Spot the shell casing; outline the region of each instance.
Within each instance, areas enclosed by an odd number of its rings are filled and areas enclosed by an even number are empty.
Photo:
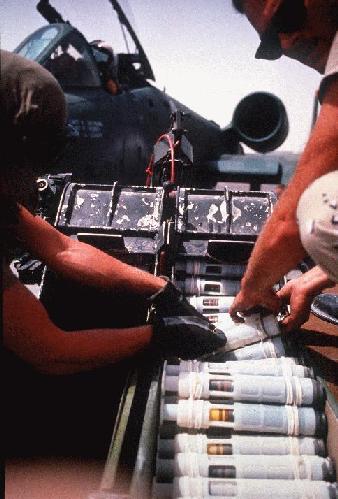
[[[183,281],[179,280],[175,281],[176,285],[188,296],[197,295],[197,296],[206,295],[235,296],[239,292],[240,286],[240,281],[236,280],[209,278],[190,276],[192,277],[188,277]]]
[[[233,392],[234,388],[234,385],[232,380],[210,379],[209,384],[209,390],[212,391]]]
[[[175,272],[182,272],[188,275],[213,276],[218,277],[235,278],[239,279],[243,276],[246,266],[242,264],[222,264],[214,262],[210,262],[200,259],[187,259],[183,260],[179,260],[175,265]]]
[[[213,422],[234,422],[234,410],[230,409],[211,408],[209,412],[209,420]]]
[[[231,455],[232,453],[232,445],[230,444],[218,443],[220,444],[215,443],[211,443],[207,445],[207,453],[210,455]]]

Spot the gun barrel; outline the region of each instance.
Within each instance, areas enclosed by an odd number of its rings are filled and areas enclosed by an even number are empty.
[[[50,24],[59,23],[66,23],[66,22],[55,8],[49,4],[49,0],[40,0],[37,5],[36,7],[38,11]]]

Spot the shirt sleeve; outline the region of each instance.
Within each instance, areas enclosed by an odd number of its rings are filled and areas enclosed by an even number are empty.
[[[322,102],[328,85],[332,80],[338,78],[338,32],[337,32],[334,39],[329,55],[325,70],[325,74],[321,82],[318,93],[319,101]]]

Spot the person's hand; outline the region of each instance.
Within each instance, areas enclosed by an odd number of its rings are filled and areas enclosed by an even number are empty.
[[[336,284],[329,279],[327,275],[319,266],[316,266],[311,269],[299,277],[295,279],[290,280],[277,294],[279,298],[282,302],[290,304],[290,315],[285,318],[282,323],[286,332],[299,327],[308,320],[311,308],[311,304],[315,296],[317,296],[325,288],[334,286]]]
[[[186,359],[194,359],[211,353],[218,350],[226,344],[226,338],[223,332],[218,330],[200,313],[186,300],[179,289],[170,281],[166,278],[166,284],[162,289],[150,297],[150,301],[152,309],[151,314],[154,334],[152,344],[165,357],[176,356]]]
[[[309,319],[312,301],[316,293],[311,292],[302,278],[301,276],[300,278],[291,280],[277,293],[278,297],[285,303],[290,304],[290,314],[282,320],[282,324],[285,331],[290,331],[299,327]]]
[[[240,322],[243,320],[238,315],[239,312],[243,315],[248,315],[258,308],[263,308],[269,310],[276,315],[279,311],[282,303],[280,299],[272,289],[265,289],[261,290],[253,289],[246,289],[242,287],[235,299],[229,311],[231,317],[234,322]]]
[[[162,317],[156,314],[153,319],[153,329],[152,346],[165,358],[175,356],[184,359],[195,359],[212,353],[225,346],[227,340],[225,334],[221,331],[217,329],[204,318],[189,316],[180,316]]]

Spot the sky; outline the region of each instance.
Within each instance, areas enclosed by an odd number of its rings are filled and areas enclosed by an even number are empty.
[[[281,98],[288,112],[290,127],[289,136],[280,149],[301,153],[310,131],[314,94],[319,84],[321,76],[313,70],[285,57],[273,62],[253,59],[259,38],[244,16],[234,11],[231,0],[128,0],[121,0],[121,4],[136,29],[139,38],[152,66],[156,79],[156,86],[203,116],[214,121],[223,127],[230,123],[236,104],[246,95],[255,91],[269,91]],[[87,40],[102,39],[111,44],[116,51],[125,51],[121,31],[112,8],[108,0],[50,0],[51,4],[68,20],[83,33]],[[0,19],[1,49],[12,50],[29,34],[46,23],[35,8],[38,0],[0,0]]]

